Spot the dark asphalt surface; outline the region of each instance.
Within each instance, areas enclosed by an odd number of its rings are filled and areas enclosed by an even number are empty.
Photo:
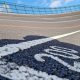
[[[1,14],[0,19],[0,47],[2,47],[8,44],[16,44],[28,41],[40,39],[44,38],[48,38],[54,36],[63,34],[73,32],[79,30],[80,30],[80,20],[73,21],[69,22],[63,22],[65,21],[78,19],[80,18],[79,13],[75,13],[75,15],[69,14],[68,15],[66,14],[57,16],[57,17],[52,15],[52,16],[28,16],[23,15]],[[19,66],[26,66],[26,65],[31,68],[37,71],[40,71],[45,72],[49,75],[55,75],[63,79],[64,78],[71,80],[80,80],[80,72],[75,71],[70,69],[62,64],[61,64],[56,60],[49,57],[44,56],[41,58],[45,60],[45,62],[41,62],[36,60],[34,57],[37,54],[41,54],[43,53],[48,55],[50,54],[44,51],[46,49],[51,49],[50,45],[51,46],[56,46],[64,48],[67,48],[67,50],[72,49],[78,52],[79,53],[73,53],[76,55],[80,57],[80,32],[66,37],[65,37],[55,40],[51,41],[41,44],[34,46],[24,50],[20,50],[14,54],[8,55],[1,58],[0,57],[0,61],[5,61],[7,66],[9,62],[14,63],[15,63]],[[78,59],[74,59],[58,56],[60,55],[54,55],[55,57],[57,56],[60,59],[72,66],[74,66],[74,61],[79,62],[79,66],[80,64],[80,58]],[[62,53],[64,52],[49,51],[56,54],[58,54],[63,55],[68,57],[69,56],[70,58],[70,55]],[[42,21],[39,23],[35,22],[36,23],[30,22],[24,22],[29,19],[29,21],[35,20]],[[4,77],[0,75],[0,80],[9,80],[9,79]],[[51,22],[50,21],[56,22],[59,21],[64,21],[60,23],[47,23],[47,22]],[[14,70],[14,68],[12,68],[9,66],[7,67],[11,70]],[[43,23],[41,22],[46,20],[46,23]],[[0,64],[0,68],[2,66],[1,62]],[[21,20],[21,22],[19,21],[14,21],[17,20]],[[60,18],[62,15],[63,17],[64,18]],[[52,56],[53,56],[53,54],[51,54]],[[6,69],[5,71],[7,71]],[[78,16],[75,16],[76,15]],[[59,16],[59,19],[58,18]],[[5,20],[2,20],[3,19]],[[11,20],[13,21],[10,21]]]
[[[56,75],[62,78],[66,78],[70,80],[80,80],[80,73],[73,71],[64,66],[58,62],[48,57],[42,57],[47,61],[43,62],[39,62],[34,59],[34,55],[37,54],[44,53],[44,52],[43,50],[47,48],[49,48],[49,46],[58,46],[68,48],[73,49],[79,52],[78,53],[77,55],[80,56],[80,46],[77,46],[72,44],[61,42],[57,40],[52,40],[54,41],[50,41],[46,43],[38,45],[38,46],[31,47],[31,48],[26,50],[20,51],[15,54],[8,55],[4,57],[3,56],[0,60],[4,60],[4,58],[7,63],[9,62],[13,62],[19,65],[20,66],[25,65],[23,66],[27,65],[31,68],[35,69],[36,70],[45,72],[49,74],[50,75]],[[29,36],[24,38],[26,39],[24,40],[9,40],[11,39],[7,40],[0,40],[0,46],[7,45],[5,44],[10,44],[22,42],[36,39],[44,38],[44,36]],[[74,60],[73,59],[69,59],[58,56],[58,57],[71,65],[73,65]],[[6,79],[1,76],[0,79],[3,80],[9,80],[7,79]],[[79,59],[75,61],[80,61],[80,59]],[[61,52],[60,54],[62,54]]]

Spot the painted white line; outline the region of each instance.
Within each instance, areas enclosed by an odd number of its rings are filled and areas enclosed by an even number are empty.
[[[45,43],[52,40],[62,38],[76,33],[80,32],[80,30],[76,31],[69,33],[56,36],[48,38],[46,38],[35,40],[24,42],[23,42],[16,44],[8,44],[2,47],[0,47],[0,58],[4,56],[18,52],[20,50],[28,49],[29,48],[40,44]]]
[[[35,70],[31,68],[26,65],[27,66],[18,66],[17,64],[9,62],[8,63],[3,61],[0,61],[0,75],[4,77],[8,78],[12,80],[69,80],[64,78],[59,78],[58,76],[54,75],[49,75],[45,72]]]
[[[22,20],[18,20],[6,19],[0,19],[0,21],[8,21],[21,22],[26,22],[39,23],[64,23],[65,21],[65,23],[69,22],[73,22],[80,21],[80,19],[71,20],[63,21],[33,21],[25,20],[27,21]]]
[[[10,62],[6,64],[6,62],[4,61],[0,61],[0,75],[6,77],[10,79],[17,80],[24,80],[28,79],[29,80],[29,79],[36,80],[34,79],[41,80],[39,79],[41,76],[42,79],[47,80],[52,80],[50,79],[59,80],[69,80],[67,79],[60,78],[55,75],[48,75],[47,73],[43,72],[40,71],[40,72],[28,67],[29,66],[18,66],[18,65],[14,63],[10,63]],[[52,40],[57,39],[71,35],[76,33],[80,32],[80,30],[76,31],[69,33],[56,36],[48,38],[41,39],[35,40],[24,42],[23,42],[16,44],[8,44],[2,47],[0,47],[0,58],[7,55],[16,53],[17,52],[20,50],[28,49],[29,48],[40,44],[45,43]],[[54,58],[52,56],[49,57]],[[56,56],[55,59],[57,60]],[[12,70],[10,69],[13,68]],[[17,68],[19,69],[16,69]]]
[[[75,31],[70,33],[65,34],[52,37],[50,38],[56,39],[68,36],[76,33],[80,32],[80,30],[77,30],[79,31]]]

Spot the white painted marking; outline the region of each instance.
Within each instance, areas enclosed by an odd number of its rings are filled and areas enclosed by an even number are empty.
[[[68,63],[64,61],[57,57],[50,55],[42,53],[41,54],[37,54],[33,57],[38,61],[42,62],[46,61],[41,57],[49,57],[57,61],[67,67],[71,70],[78,72],[80,72],[80,67],[74,65],[74,66],[69,65]],[[78,64],[77,61],[76,64]],[[52,53],[55,54],[57,53]]]
[[[40,78],[41,76],[42,80],[44,78],[46,80],[52,80],[50,79],[59,80],[66,80],[68,79],[63,79],[58,77],[54,75],[49,75],[46,73],[40,71],[40,72],[37,71],[30,68],[26,66],[24,66],[23,65],[24,69],[21,68],[22,66],[18,66],[18,65],[14,63],[13,64],[13,65],[14,66],[8,65],[13,63],[11,63],[10,62],[6,64],[6,63],[7,62],[3,61],[4,62],[0,61],[0,75],[1,75],[10,79],[18,80],[22,80],[23,77],[23,80],[29,79],[28,80],[31,78],[33,80],[35,80],[34,76],[35,77]],[[76,33],[80,32],[80,30],[77,31],[65,34],[52,37],[48,38],[41,39],[35,40],[24,42],[23,42],[16,44],[8,44],[2,47],[0,47],[0,58],[4,56],[6,56],[10,54],[13,54],[19,51],[20,50],[28,49],[29,48],[40,44],[45,43],[52,40],[57,39],[71,35]],[[59,60],[57,61],[63,62],[61,60],[56,57],[53,57],[49,55],[48,57],[50,57],[56,60],[57,59]],[[65,65],[67,66],[69,64],[66,63]],[[15,66],[17,65],[18,71]],[[11,67],[14,67],[12,71],[11,68]],[[45,55],[47,56],[46,53]],[[32,76],[34,77],[31,77]]]
[[[51,49],[45,49],[44,52],[54,55],[62,56],[62,57],[71,59],[75,59],[75,60],[80,58],[80,57],[74,54],[79,52],[78,51],[71,49],[62,47],[56,46],[50,46]],[[53,53],[54,50],[56,53]],[[63,53],[64,54],[59,54],[59,53]],[[68,55],[68,56],[67,57],[67,55]]]
[[[71,20],[61,21],[37,21],[33,20],[35,21],[24,20],[26,21],[22,20],[18,20],[6,19],[0,19],[0,21],[12,21],[17,22],[15,21],[20,22],[26,22],[39,23],[64,23],[65,21],[65,23],[69,22],[73,22],[80,21],[80,19]]]
[[[60,78],[55,75],[49,75],[45,72],[39,71],[37,71],[27,66],[18,66],[17,64],[8,62],[9,63],[2,61],[0,61],[0,75],[4,77],[8,78],[12,80],[67,80],[69,79],[61,78]]]
[[[50,46],[50,48],[52,48],[52,49],[44,49],[44,51],[45,53],[39,53],[34,55],[34,57],[37,61],[44,62],[45,60],[43,59],[43,57],[49,57],[59,62],[59,63],[74,71],[76,71],[76,72],[80,72],[80,66],[77,65],[75,66],[75,64],[73,66],[69,64],[63,60],[58,57],[59,56],[63,57],[63,58],[70,58],[70,59],[75,59],[75,60],[80,59],[80,57],[74,54],[74,53],[79,53],[78,52],[72,49],[68,49],[69,48],[59,47],[59,46]],[[59,52],[63,53],[63,54],[59,54]],[[79,64],[76,62],[76,64]],[[55,53],[53,51],[55,51]],[[46,53],[48,53],[47,55]],[[64,54],[67,54],[67,55]],[[69,55],[67,56],[67,55]],[[75,63],[75,61],[74,62]]]
[[[77,30],[79,31],[75,31],[70,33],[65,34],[52,37],[50,38],[56,39],[68,36],[76,33],[80,32],[80,30]]]
[[[56,36],[48,38],[46,38],[35,40],[24,42],[23,42],[16,44],[8,44],[2,47],[0,47],[0,58],[4,56],[18,52],[20,50],[28,49],[29,48],[40,44],[45,43],[52,40],[62,38],[76,33],[80,32],[80,30],[77,31],[69,33]]]
[[[74,67],[78,68],[79,70],[80,68],[80,62],[76,61],[74,63]]]

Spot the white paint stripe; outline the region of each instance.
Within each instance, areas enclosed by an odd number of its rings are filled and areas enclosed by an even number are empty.
[[[73,65],[73,66],[63,60],[56,56],[55,55],[54,57],[55,53],[52,53],[53,55],[41,53],[42,54],[36,54],[34,57],[37,61],[44,62],[46,61],[42,58],[44,57],[48,57],[52,58],[52,59],[57,61],[59,63],[63,65],[69,69],[73,71],[79,72],[80,74],[80,66],[77,65]],[[77,63],[77,61],[74,61],[74,64],[76,63],[77,64],[80,63],[80,62]],[[80,59],[80,57],[78,55],[77,57]],[[60,56],[62,55],[57,55]],[[50,53],[50,52],[49,51],[49,53]],[[75,57],[76,59],[76,56]]]
[[[3,61],[0,61],[0,75],[4,77],[8,78],[12,80],[69,80],[64,78],[59,78],[58,76],[54,75],[49,75],[45,72],[35,70],[31,68],[26,65],[27,66],[18,66],[17,64],[9,62],[8,63]]]
[[[25,20],[27,21],[22,20],[18,20],[6,19],[0,19],[0,21],[8,21],[21,22],[26,22],[39,23],[64,23],[65,21],[65,23],[69,22],[73,22],[80,21],[80,19],[71,20],[61,21],[33,21]]]
[[[50,78],[56,80],[66,80],[68,79],[63,79],[58,77],[54,75],[47,75],[47,73],[41,72],[39,72],[30,68],[26,66],[25,66],[21,67],[23,66],[16,66],[18,67],[18,70],[16,70],[15,66],[13,70],[10,70],[11,66],[8,65],[12,63],[9,62],[8,64],[4,64],[7,62],[2,62],[0,64],[2,63],[2,65],[0,65],[0,76],[1,75],[10,79],[17,80],[21,80],[23,77],[23,80],[26,80],[28,77],[28,79],[33,78],[31,79],[34,80],[36,79],[32,79],[35,77],[38,77],[36,78],[41,77],[43,79],[47,80],[48,77],[48,80],[50,80]],[[19,51],[21,49],[22,50],[27,49],[33,46],[44,43],[50,41],[54,39],[58,39],[64,37],[74,34],[80,32],[80,30],[77,31],[65,34],[52,37],[48,38],[41,39],[35,40],[24,42],[17,44],[9,44],[2,47],[0,47],[0,58],[1,56],[5,56],[11,54],[12,54]],[[14,63],[13,66],[18,65]],[[34,74],[34,77],[31,77],[31,74],[33,76]],[[23,71],[23,67],[25,68]],[[37,80],[39,80],[38,78]]]
[[[18,68],[18,69],[17,71],[15,67],[13,70],[11,70],[9,69],[13,67],[8,65],[12,64],[12,63],[9,62],[9,63],[5,65],[6,62],[1,62],[4,64],[0,65],[0,75],[1,75],[10,79],[17,80],[32,80],[30,79],[34,80],[37,79],[38,80],[42,80],[38,78],[40,78],[40,77],[45,80],[52,80],[50,79],[59,80],[69,80],[67,79],[60,78],[55,75],[48,75],[47,73],[43,72],[40,71],[40,72],[30,68],[26,66],[18,66],[18,65],[14,63],[13,62],[13,66],[17,66]],[[64,37],[74,34],[80,32],[80,30],[66,34],[56,36],[48,38],[35,40],[26,42],[24,42],[17,44],[5,45],[7,46],[0,47],[0,56],[1,58],[1,48],[3,51],[3,55],[2,56],[8,55],[8,54],[5,53],[8,53],[7,51],[4,50],[9,50],[11,49],[13,51],[12,55],[14,53],[20,49],[24,50],[26,46],[26,49],[36,45],[44,43],[50,41],[54,39],[58,39]],[[9,52],[9,54],[12,54],[10,53],[12,51],[10,51]],[[18,46],[22,45],[21,46],[21,47]],[[5,73],[6,72],[8,73]]]
[[[68,36],[76,33],[80,32],[80,30],[77,31],[65,34],[52,37],[50,38],[56,39]]]
[[[0,58],[4,56],[18,52],[20,50],[28,49],[29,48],[40,44],[45,43],[52,40],[62,38],[76,33],[80,32],[80,30],[77,31],[69,33],[56,36],[48,38],[46,38],[35,40],[24,42],[23,42],[16,44],[8,44],[2,47],[0,47]]]

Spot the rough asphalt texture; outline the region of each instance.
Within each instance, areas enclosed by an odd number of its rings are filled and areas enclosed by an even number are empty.
[[[50,58],[48,58],[44,57],[44,60],[45,58],[46,62],[39,62],[34,59],[34,55],[38,53],[42,53],[44,49],[49,48],[49,46],[59,46],[68,48],[73,49],[79,52],[77,55],[80,56],[80,46],[78,46],[71,44],[61,42],[57,40],[52,41],[48,42],[47,43],[36,46],[26,50],[20,51],[15,54],[9,55],[2,58],[1,60],[4,60],[5,58],[6,62],[13,62],[19,65],[20,66],[25,65],[23,66],[28,65],[30,67],[35,69],[36,70],[46,72],[49,74],[54,75],[54,74],[62,78],[67,78],[71,80],[79,80],[80,78],[80,73],[70,70],[66,67],[65,67],[56,61]],[[0,42],[0,46],[7,44],[17,43],[26,41],[24,39],[23,41],[17,40],[1,40]],[[73,60],[72,59],[68,59],[61,57],[60,56],[61,59],[67,62],[71,65],[73,65]],[[1,77],[1,80],[3,80],[5,79]],[[79,59],[75,61],[80,61],[80,59]],[[36,38],[36,36],[32,37],[34,36],[31,37]]]
[[[50,41],[36,46],[30,48],[25,50],[20,51],[14,54],[8,55],[1,58],[0,60],[4,60],[8,63],[9,62],[13,62],[20,66],[24,65],[22,66],[28,65],[29,67],[34,69],[38,71],[42,71],[48,73],[50,75],[56,75],[61,78],[66,78],[70,80],[80,80],[80,73],[78,72],[73,71],[64,66],[58,62],[48,57],[42,57],[47,61],[43,62],[40,62],[35,60],[34,56],[35,54],[39,54],[43,53],[48,54],[44,52],[44,49],[50,49],[50,46],[58,46],[67,48],[76,50],[77,52],[78,50],[78,54],[75,54],[79,56],[80,56],[80,33],[77,33],[77,34],[64,38],[57,40]],[[77,23],[73,24],[74,22],[67,24],[68,28],[64,27],[61,27],[61,25],[63,26],[66,24],[60,24],[60,26],[59,28],[56,28],[56,26],[59,26],[59,24],[57,25],[53,28],[52,29],[52,24],[54,27],[55,23],[54,26],[52,23],[49,27],[49,29],[47,25],[47,28],[43,27],[45,28],[40,27],[43,25],[39,26],[37,24],[37,26],[32,28],[32,25],[35,26],[34,24],[30,24],[29,26],[31,27],[24,27],[27,25],[25,24],[23,28],[19,27],[19,26],[19,24],[18,23],[14,23],[14,22],[9,24],[5,21],[5,24],[0,23],[1,27],[0,25],[0,47],[1,47],[7,44],[12,44],[28,41],[44,38],[48,37],[54,35],[52,36],[56,35],[66,33],[73,31],[78,30],[80,29],[80,27],[75,27],[78,25],[80,25],[79,20]],[[66,62],[71,65],[73,65],[74,60],[73,59],[69,59],[58,56],[58,57]],[[0,80],[10,80],[4,77],[0,76]],[[80,59],[75,60],[79,62],[80,62]],[[16,27],[16,30],[14,26],[14,24],[15,24],[15,26],[18,26],[18,27]],[[71,28],[68,27],[71,26],[75,26]],[[60,53],[58,54],[62,54],[64,53]],[[55,50],[54,53],[56,53]],[[6,25],[7,23],[7,27]]]

